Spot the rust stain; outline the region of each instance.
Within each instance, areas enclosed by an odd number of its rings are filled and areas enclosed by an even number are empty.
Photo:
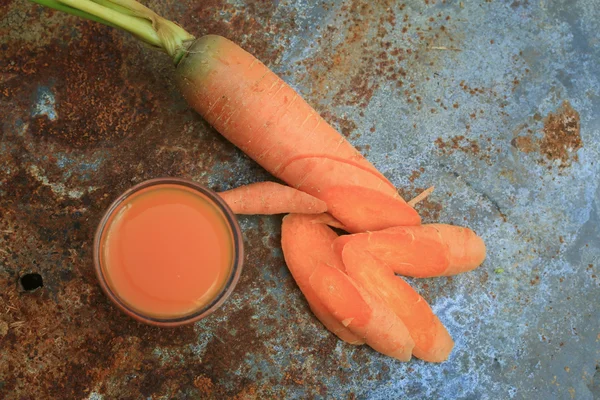
[[[430,52],[429,47],[434,43],[453,42],[452,34],[447,26],[451,17],[441,13],[429,19],[424,27],[414,26],[408,16],[408,5],[391,0],[372,2],[353,0],[342,5],[333,23],[321,29],[321,36],[317,43],[321,50],[317,55],[299,62],[309,71],[303,79],[312,92],[307,94],[307,98],[315,103],[318,110],[323,111],[319,101],[327,100],[328,106],[351,106],[366,107],[370,102],[375,92],[384,85],[388,85],[419,110],[423,107],[437,106],[446,109],[447,105],[419,95],[417,86],[411,82],[414,71],[431,67],[441,56]],[[340,36],[345,40],[339,41]]]
[[[109,28],[93,23],[81,22],[78,26],[78,35],[68,40],[68,46],[63,45],[66,38],[54,38],[49,45],[34,50],[24,42],[11,42],[5,46],[5,56],[12,61],[2,70],[6,74],[17,75],[21,78],[5,82],[5,89],[13,102],[26,109],[31,97],[39,86],[50,88],[56,100],[56,113],[58,118],[51,120],[45,115],[33,117],[30,122],[30,130],[34,135],[67,143],[72,147],[82,148],[105,140],[119,140],[148,125],[152,112],[156,110],[160,100],[149,90],[144,88],[146,73],[128,73],[125,67],[127,62],[121,43],[122,37]],[[105,38],[98,42],[97,37]]]
[[[352,133],[356,130],[357,124],[349,118],[341,116],[338,116],[328,111],[321,112],[321,116],[336,128],[343,135],[348,138],[352,139],[353,137]]]
[[[519,136],[521,137],[514,138],[512,142],[513,146],[514,146],[519,150],[525,153],[530,153],[536,151],[540,151],[536,141],[528,136]]]
[[[543,120],[544,125],[541,133],[541,137],[536,136],[535,132],[531,129],[527,129],[527,135],[514,137],[511,144],[519,150],[525,153],[539,153],[545,158],[539,159],[540,164],[548,166],[552,163],[556,163],[559,168],[563,169],[578,161],[577,151],[583,147],[583,143],[580,132],[580,117],[578,112],[572,107],[568,101],[563,101],[560,107],[553,113],[549,113]],[[543,118],[537,112],[533,117],[534,121],[539,121]]]
[[[448,140],[444,140],[441,138],[437,138],[434,142],[441,154],[446,155],[450,155],[458,151],[472,156],[491,165],[491,156],[494,151],[494,148],[488,139],[487,145],[481,145],[477,140],[467,137],[464,135],[458,135],[449,138]]]
[[[540,142],[540,152],[549,160],[554,161],[558,161],[561,167],[565,167],[570,166],[573,161],[577,163],[578,157],[576,153],[583,145],[580,133],[580,117],[578,112],[574,110],[568,101],[564,101],[556,113],[551,113],[545,118],[543,131],[544,135]]]
[[[183,14],[174,15],[173,18],[178,20],[183,26],[188,27],[191,33],[198,37],[208,34],[215,34],[224,36],[239,44],[246,50],[250,52],[268,66],[278,60],[284,48],[282,43],[278,43],[278,39],[282,37],[284,33],[294,29],[296,25],[295,20],[296,16],[292,13],[288,15],[284,23],[274,23],[273,16],[277,7],[276,2],[265,0],[256,0],[235,4],[222,0],[210,0],[193,3],[192,7]]]
[[[194,386],[198,388],[200,392],[201,395],[206,396],[210,396],[212,395],[213,387],[213,383],[211,379],[203,375],[198,375],[194,380]]]
[[[415,180],[418,179],[425,170],[423,167],[422,167],[417,170],[413,170],[411,174],[408,179],[412,183],[414,183]]]

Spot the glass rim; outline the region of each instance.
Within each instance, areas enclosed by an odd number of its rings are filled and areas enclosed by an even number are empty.
[[[117,197],[105,211],[96,229],[93,245],[93,253],[94,269],[99,283],[104,293],[121,311],[139,321],[151,325],[166,327],[174,327],[189,324],[200,320],[208,316],[218,309],[231,295],[239,280],[243,266],[244,254],[242,232],[236,217],[224,200],[215,192],[200,184],[188,179],[172,177],[163,177],[146,180],[131,187]],[[222,289],[210,302],[190,314],[178,317],[168,318],[160,318],[146,315],[134,309],[121,300],[108,283],[103,270],[100,254],[101,252],[102,236],[112,215],[121,204],[134,194],[143,189],[163,184],[171,184],[187,187],[207,197],[222,213],[232,234],[233,242],[233,261],[230,275]]]

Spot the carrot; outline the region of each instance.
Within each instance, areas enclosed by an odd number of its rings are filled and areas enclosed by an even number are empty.
[[[485,258],[486,250],[483,240],[469,229],[455,226],[440,224],[430,224],[412,227],[396,227],[374,232],[363,233],[352,235],[351,239],[346,238],[338,239],[341,243],[333,243],[339,254],[339,247],[355,242],[361,248],[382,262],[390,266],[395,273],[402,275],[422,278],[429,277],[453,275],[471,270],[479,266]]]
[[[412,351],[416,357],[429,362],[441,362],[447,359],[454,345],[453,341],[446,329],[427,303],[412,287],[399,277],[395,276],[393,271],[387,266],[359,247],[359,242],[353,241],[343,247],[343,260],[348,276],[373,296],[380,296],[384,303],[403,321],[416,345]]]
[[[388,202],[379,206],[380,215],[395,216],[393,223],[385,225],[382,218],[376,228],[380,229],[393,226],[399,222],[404,225],[419,224],[418,214],[401,199],[389,181],[380,173],[340,134],[328,124],[287,84],[253,56],[223,37],[209,35],[195,41],[178,66],[177,75],[181,90],[190,105],[224,136],[271,173],[291,186],[307,192],[327,203],[329,209],[332,205],[326,189],[338,186],[356,187],[355,194],[351,199],[337,204],[336,210],[329,212],[343,224],[358,232],[373,228],[364,217],[357,221],[352,210],[360,209],[367,201],[361,199],[360,188],[376,189],[398,200],[394,203]]]
[[[379,174],[358,165],[343,161],[322,157],[304,157],[291,162],[281,170],[280,178],[288,182],[296,182],[295,187],[323,200],[331,207],[330,212],[353,232],[358,232],[368,230],[377,230],[398,225],[417,225],[421,222],[418,213],[401,198],[391,184]]]
[[[402,361],[410,361],[414,342],[403,322],[394,313],[391,309],[384,304],[378,296],[370,294],[352,281],[346,274],[336,268],[320,263],[313,272],[309,280],[311,286],[320,301],[339,321],[357,335],[364,338],[369,346],[381,353],[395,358]]]
[[[356,235],[343,235],[335,239],[332,245],[333,250],[334,252],[337,256],[338,257],[343,260],[343,250],[347,243],[356,237]],[[344,266],[344,271],[345,269],[345,264]]]
[[[382,175],[377,171],[373,171],[362,166],[345,160],[322,156],[308,156],[295,159],[284,166],[279,173],[282,179],[296,182],[295,187],[312,194],[339,185],[340,182],[344,182],[349,185],[372,189],[386,193],[392,196],[399,196],[394,186]]]
[[[260,182],[243,186],[223,192],[218,193],[221,198],[226,202],[235,214],[280,214],[285,213],[318,214],[323,213],[327,211],[327,205],[322,201],[308,194],[290,187],[273,182]]]
[[[281,238],[284,257],[290,271],[316,317],[321,321],[326,328],[343,340],[351,344],[360,344],[365,342],[354,334],[334,317],[329,310],[324,307],[309,283],[309,278],[319,263],[324,263],[343,270],[342,260],[332,251],[332,244],[337,236],[327,225],[314,222],[319,216],[294,214],[289,214],[283,220]]]
[[[476,268],[483,263],[486,256],[486,246],[482,239],[478,236],[471,229],[449,225],[441,224],[431,224],[439,233],[442,242],[447,244],[449,264],[447,269],[443,272],[445,276],[453,275],[469,271]]]
[[[416,211],[406,203],[403,199],[372,189],[355,186],[344,186],[340,185],[329,189],[320,194],[319,198],[326,202],[328,206],[328,212],[344,224],[348,232],[376,231],[400,225],[420,225],[420,217]]]
[[[317,112],[296,93],[293,89],[255,57],[227,39],[216,35],[208,35],[196,40],[178,66],[177,76],[183,94],[190,104],[195,109],[224,136],[275,176],[291,161],[307,155],[315,157],[328,156],[359,165],[377,174],[376,169],[340,134],[322,119]],[[288,182],[292,187],[298,182]]]

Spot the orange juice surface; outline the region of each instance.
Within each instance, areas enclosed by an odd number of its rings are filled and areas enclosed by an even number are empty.
[[[224,287],[232,271],[234,258],[234,241],[232,232],[222,211],[206,196],[186,186],[173,184],[160,184],[145,188],[129,196],[115,209],[107,223],[101,238],[100,250],[101,264],[108,285],[116,296],[130,308],[146,316],[161,318],[176,318],[191,314],[212,301]]]

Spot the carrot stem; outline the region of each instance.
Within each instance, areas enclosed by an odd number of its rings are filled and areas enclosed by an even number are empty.
[[[57,1],[53,0],[29,0],[35,3],[45,6],[45,7],[53,9],[73,15],[96,22],[112,27],[116,27],[115,25],[103,19],[96,16],[80,10],[62,4]]]
[[[134,0],[30,0],[41,5],[91,20],[129,32],[150,46],[163,50],[172,57],[176,65],[185,54],[188,46],[194,37],[178,25],[161,17],[148,8]]]
[[[91,0],[98,4],[103,6],[114,10],[119,12],[120,13],[125,15],[136,16],[133,12],[126,8],[114,3],[110,0]]]

